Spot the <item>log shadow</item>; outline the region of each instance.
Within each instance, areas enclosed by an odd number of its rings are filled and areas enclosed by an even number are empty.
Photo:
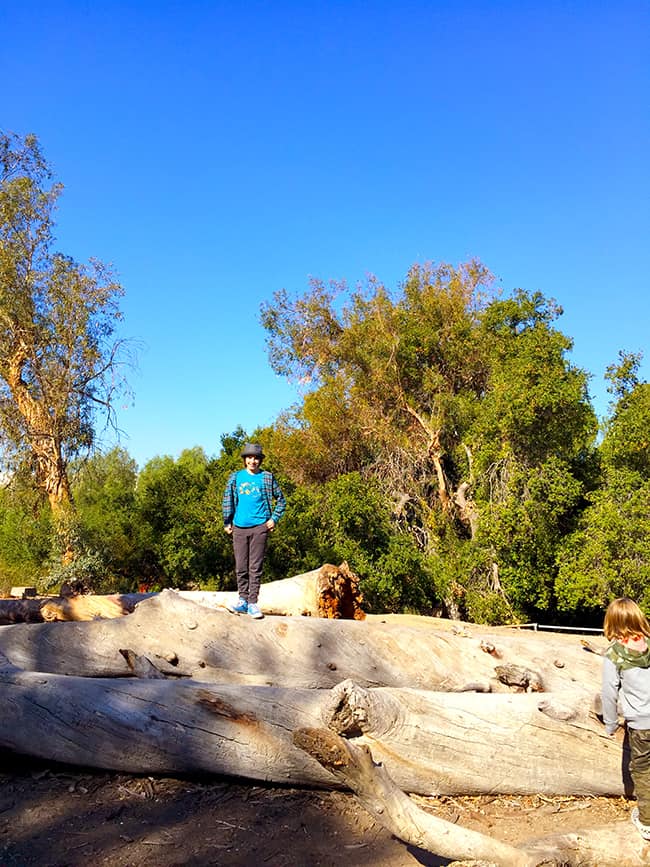
[[[424,867],[445,867],[452,862],[448,859],[439,857],[431,852],[409,844],[405,847],[411,856],[412,855],[416,862]]]
[[[238,783],[226,778],[191,775],[168,777],[116,774],[5,755],[0,763],[0,863],[4,867],[84,867],[92,863],[197,867],[238,867],[261,864],[277,867],[300,865],[336,865],[340,867],[370,867],[377,863],[403,863],[404,843],[366,819],[365,811],[353,805],[353,796],[311,790]],[[408,849],[418,864],[438,866],[449,862],[422,860],[417,849]]]

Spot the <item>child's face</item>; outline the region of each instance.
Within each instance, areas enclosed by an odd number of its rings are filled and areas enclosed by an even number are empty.
[[[258,456],[254,456],[246,455],[244,461],[245,459],[245,467],[249,472],[254,473],[258,472],[261,461]]]

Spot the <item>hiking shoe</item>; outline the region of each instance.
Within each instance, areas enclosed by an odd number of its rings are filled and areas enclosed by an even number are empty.
[[[249,603],[247,607],[247,611],[249,615],[254,619],[263,619],[264,616],[258,605],[253,603]]]
[[[226,606],[231,613],[243,614],[247,612],[249,607],[247,601],[240,597],[237,603],[233,604],[226,603]]]
[[[638,807],[633,807],[631,814],[631,820],[641,835],[643,839],[650,840],[650,825],[643,824],[640,820],[639,815],[639,811]]]

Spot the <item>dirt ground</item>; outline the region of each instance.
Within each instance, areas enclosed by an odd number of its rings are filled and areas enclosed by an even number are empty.
[[[348,793],[262,786],[223,779],[191,779],[140,777],[65,767],[6,755],[0,757],[0,867],[75,867],[79,865],[110,865],[116,867],[179,867],[187,865],[254,865],[260,867],[408,867],[449,863],[401,842],[382,829]],[[416,798],[418,804],[438,816],[511,842],[592,827],[628,817],[631,804],[622,798],[478,797]]]

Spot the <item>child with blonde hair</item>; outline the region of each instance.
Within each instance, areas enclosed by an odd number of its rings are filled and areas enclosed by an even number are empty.
[[[604,627],[605,636],[611,642],[604,656],[602,674],[602,700],[603,720],[608,734],[613,736],[618,727],[618,704],[626,722],[630,747],[630,771],[638,804],[632,811],[631,820],[645,840],[650,840],[650,648],[647,640],[650,635],[650,623],[638,605],[628,597],[621,597],[610,603],[605,614]]]

